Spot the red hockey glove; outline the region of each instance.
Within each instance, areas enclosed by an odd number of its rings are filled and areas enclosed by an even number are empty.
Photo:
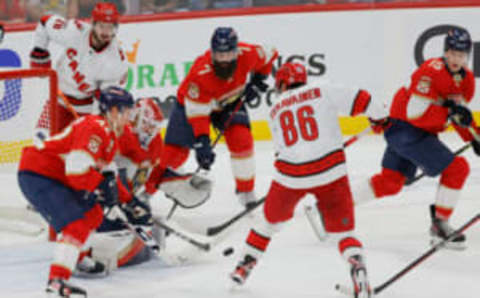
[[[30,67],[33,68],[51,68],[51,63],[49,51],[38,47],[36,47],[31,51],[30,56]]]
[[[387,128],[391,126],[391,123],[388,117],[384,117],[386,118],[376,119],[368,118],[371,127],[373,132],[377,134],[383,133]]]

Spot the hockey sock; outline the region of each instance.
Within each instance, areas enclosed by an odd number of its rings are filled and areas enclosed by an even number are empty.
[[[437,217],[443,220],[448,220],[450,217],[459,199],[461,190],[469,174],[469,166],[465,158],[461,157],[456,157],[452,162],[442,173],[439,186],[437,191],[435,203],[435,213]]]
[[[81,248],[85,242],[89,235],[90,227],[86,220],[87,219],[80,219],[68,224],[62,231],[62,238],[55,244],[54,255],[50,271],[49,280],[57,278],[68,280],[70,277],[72,272],[76,265],[79,258]]]
[[[255,166],[253,144],[253,138],[250,129],[243,125],[233,125],[225,131],[225,137],[228,148],[231,154],[231,161],[232,171],[235,178],[236,186],[236,190],[240,192],[250,192],[254,190],[255,170]]]

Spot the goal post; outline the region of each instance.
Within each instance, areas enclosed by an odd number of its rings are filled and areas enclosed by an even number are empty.
[[[25,220],[34,213],[26,208],[27,204],[18,186],[17,178],[18,165],[23,147],[34,144],[34,135],[39,128],[44,129],[51,135],[58,132],[56,119],[58,84],[57,75],[55,71],[51,69],[34,68],[36,69],[0,69],[0,200],[0,207],[7,216],[3,216],[0,211],[0,220],[4,221],[0,226],[5,229],[11,221],[13,230],[22,231],[15,225],[13,216],[19,215],[18,221]]]
[[[51,69],[20,69],[18,70],[0,71],[0,171],[11,170],[12,166],[15,167],[19,160],[22,148],[33,143],[33,137],[36,128],[41,122],[43,127],[49,130],[51,135],[57,132],[56,110],[57,100],[58,84],[56,72]]]

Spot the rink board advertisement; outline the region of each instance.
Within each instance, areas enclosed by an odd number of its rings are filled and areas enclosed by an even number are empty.
[[[212,32],[218,26],[233,26],[237,31],[241,41],[276,47],[281,55],[275,63],[275,70],[281,63],[292,61],[304,63],[311,79],[325,79],[338,84],[361,87],[370,91],[375,99],[388,105],[394,92],[402,85],[408,84],[410,74],[424,58],[442,55],[444,34],[452,25],[468,28],[474,41],[474,49],[469,62],[477,78],[480,77],[480,28],[477,24],[480,7],[464,8],[402,9],[285,13],[146,22],[121,24],[118,34],[129,60],[128,87],[136,97],[147,96],[159,97],[166,111],[175,99],[176,89],[190,68],[194,59],[208,48]],[[21,67],[28,67],[28,56],[34,31],[8,33],[0,48],[19,57]],[[254,131],[257,139],[268,139],[270,135],[265,122],[271,102],[271,90],[258,102],[254,102],[250,107],[251,116],[254,121]],[[364,118],[359,120],[343,118],[341,122],[345,134],[357,133],[366,123]],[[478,91],[471,107],[475,110],[480,110],[480,94]],[[52,48],[53,56],[58,55],[58,49]],[[273,77],[268,81],[273,87]]]

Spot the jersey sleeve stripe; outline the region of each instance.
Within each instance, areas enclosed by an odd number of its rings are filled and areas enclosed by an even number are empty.
[[[367,91],[363,90],[359,90],[354,100],[350,114],[351,116],[355,116],[359,114],[364,113],[367,109],[371,101],[371,96]]]

